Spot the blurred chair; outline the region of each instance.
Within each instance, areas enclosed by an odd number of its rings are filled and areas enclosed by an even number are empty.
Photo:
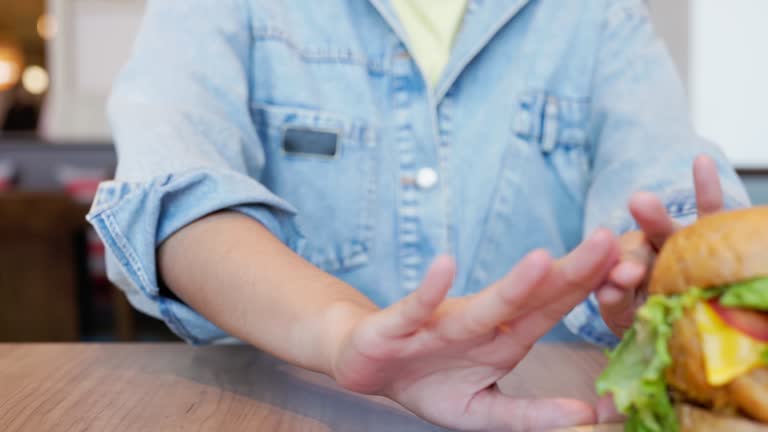
[[[0,341],[76,341],[80,338],[78,300],[78,269],[84,268],[83,263],[78,263],[77,247],[82,241],[85,209],[63,194],[7,192],[0,195]]]
[[[87,205],[77,203],[64,193],[48,192],[0,192],[0,342],[16,341],[21,342],[39,341],[56,342],[81,340],[80,298],[83,294],[79,288],[85,285],[87,270],[85,250],[87,224],[84,217],[87,212]],[[124,295],[112,286],[113,339],[120,341],[132,341],[136,339],[135,316]]]

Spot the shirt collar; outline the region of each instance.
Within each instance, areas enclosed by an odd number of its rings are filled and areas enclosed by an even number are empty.
[[[529,4],[532,0],[471,0],[460,31],[453,46],[450,59],[444,70],[440,79],[435,88],[435,97],[437,101],[441,100],[462,72],[489,43],[502,28],[513,19]]]
[[[532,0],[470,0],[460,31],[457,36],[450,58],[435,88],[435,100],[439,102],[461,73],[504,26],[522,11]],[[369,0],[395,33],[398,38],[407,46],[407,36],[389,0]]]

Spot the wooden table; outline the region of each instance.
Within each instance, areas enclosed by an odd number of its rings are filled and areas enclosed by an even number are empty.
[[[342,431],[356,432],[365,431],[443,431],[406,412],[395,404],[382,398],[360,396],[340,390],[329,378],[290,366],[247,346],[195,347],[174,343],[170,344],[0,344],[0,431],[214,431],[296,431],[309,432]],[[582,345],[538,345],[512,374],[502,381],[501,388],[507,393],[518,396],[566,396],[594,402],[593,380],[605,363],[600,351]],[[620,431],[619,426],[593,430]]]

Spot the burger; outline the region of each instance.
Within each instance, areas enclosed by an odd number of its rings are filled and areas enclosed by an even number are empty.
[[[618,410],[626,415],[625,432],[768,431],[768,206],[706,215],[669,238],[659,254],[650,276],[648,301],[638,309],[632,326],[615,349],[608,353],[610,363],[597,380],[598,394],[611,394]]]

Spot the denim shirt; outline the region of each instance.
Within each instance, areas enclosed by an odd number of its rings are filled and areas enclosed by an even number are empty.
[[[404,32],[387,0],[292,0],[149,0],[133,55],[115,85],[108,107],[119,159],[115,180],[101,185],[88,218],[107,246],[108,275],[137,309],[161,319],[183,339],[196,344],[233,341],[231,337],[163,289],[156,262],[156,247],[180,228],[208,214],[228,208],[253,218],[312,264],[354,286],[383,308],[416,290],[431,261],[439,254],[452,254],[460,267],[450,296],[474,294],[503,276],[526,254],[537,247],[562,257],[598,226],[620,233],[636,228],[626,206],[631,193],[645,189],[659,195],[673,216],[686,224],[697,214],[691,171],[694,156],[707,152],[719,162],[728,208],[750,204],[742,186],[720,151],[695,135],[688,116],[684,92],[669,55],[654,30],[643,0],[474,0],[469,7],[449,63],[435,88],[428,87],[410,54]],[[593,297],[565,316],[564,324],[590,342],[609,345],[617,340],[603,323]]]

